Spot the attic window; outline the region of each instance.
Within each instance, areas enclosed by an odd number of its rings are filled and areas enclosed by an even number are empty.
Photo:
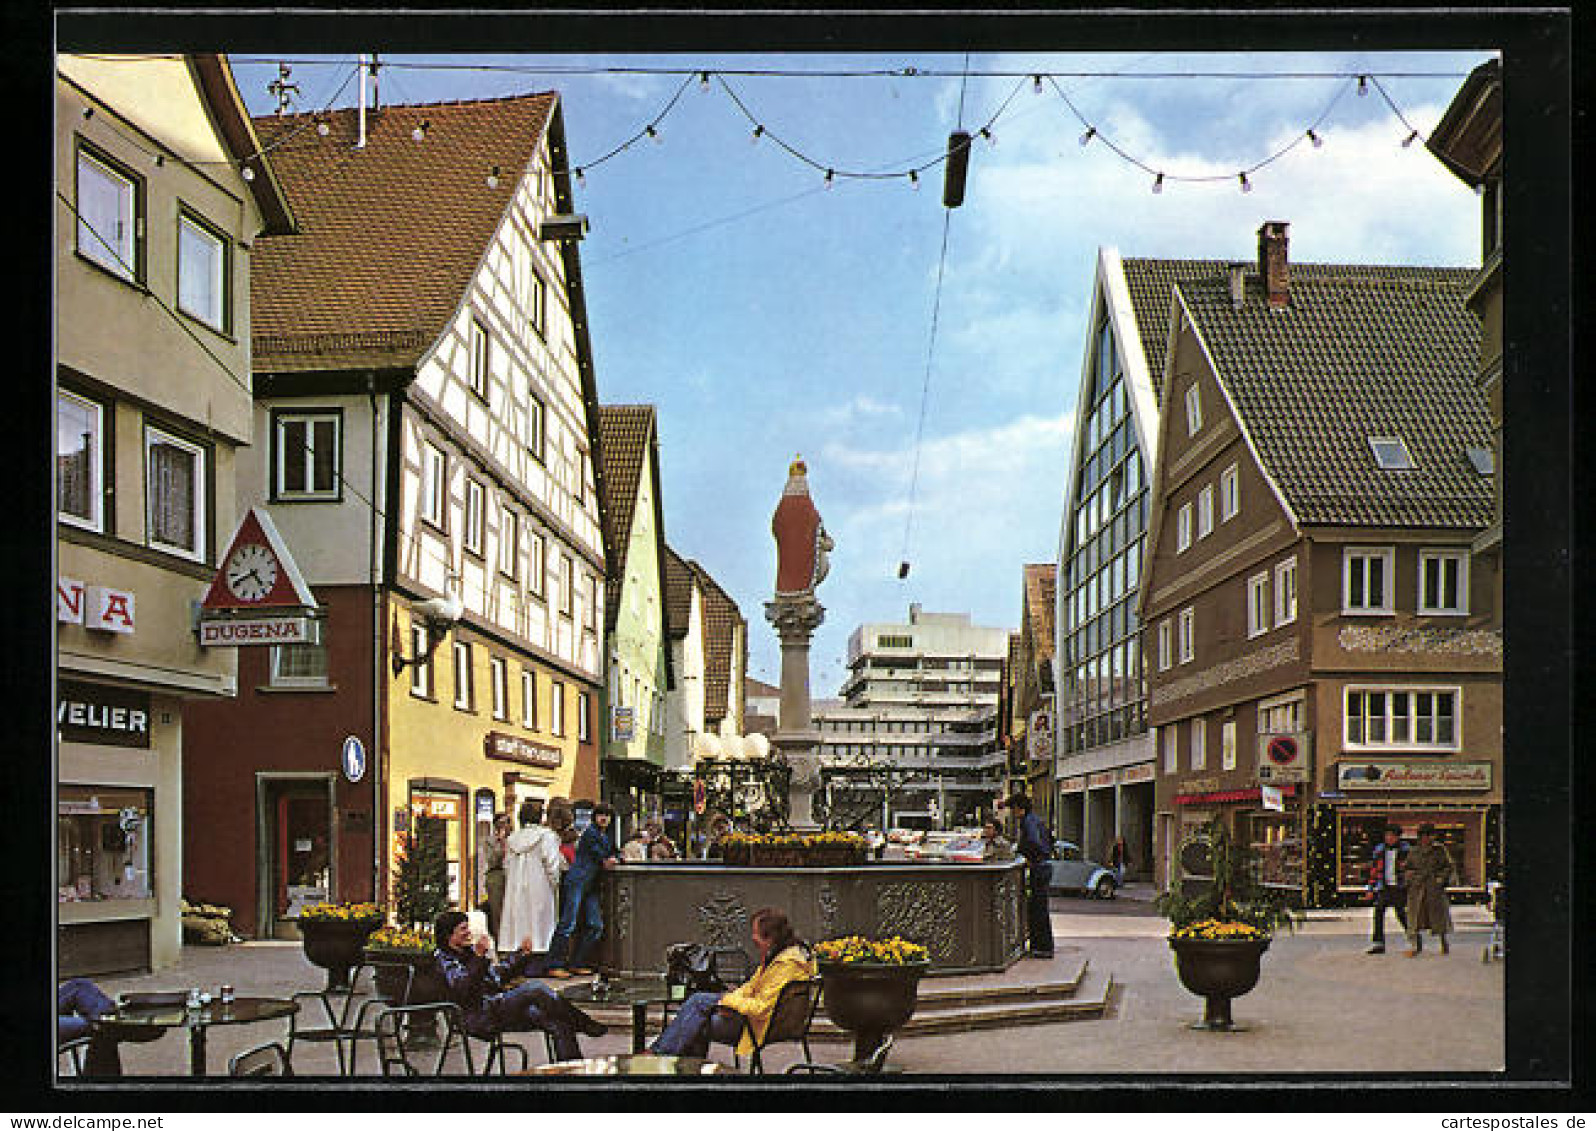
[[[1470,447],[1465,450],[1469,462],[1477,473],[1485,478],[1494,475],[1494,454],[1490,448]]]
[[[1414,468],[1414,463],[1403,440],[1398,437],[1370,437],[1369,442],[1377,464],[1383,470],[1410,470]]]

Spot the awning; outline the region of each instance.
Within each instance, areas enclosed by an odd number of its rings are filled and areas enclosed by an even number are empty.
[[[1244,801],[1261,801],[1261,787],[1253,787],[1247,789],[1189,794],[1177,794],[1173,800],[1175,805],[1184,805]],[[1290,797],[1295,795],[1295,785],[1284,784],[1278,787],[1284,796]]]

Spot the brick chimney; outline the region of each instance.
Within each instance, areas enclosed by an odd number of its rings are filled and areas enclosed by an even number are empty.
[[[1287,222],[1267,221],[1258,229],[1258,274],[1263,284],[1268,306],[1272,308],[1289,306],[1289,272]]]

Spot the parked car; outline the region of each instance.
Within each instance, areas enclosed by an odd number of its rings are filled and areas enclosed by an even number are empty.
[[[1050,892],[1074,892],[1100,899],[1111,899],[1115,897],[1118,885],[1111,869],[1085,858],[1080,848],[1072,842],[1057,839],[1052,864],[1052,874],[1049,886]]]

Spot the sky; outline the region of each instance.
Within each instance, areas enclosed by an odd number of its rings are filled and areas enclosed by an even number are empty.
[[[560,93],[572,165],[585,167],[575,205],[591,222],[581,253],[599,401],[658,406],[666,539],[679,554],[700,561],[736,601],[748,623],[751,676],[779,683],[779,644],[763,613],[776,575],[770,520],[795,454],[805,459],[812,496],[837,547],[817,596],[827,611],[810,655],[813,694],[834,696],[845,672],[847,637],[861,623],[905,620],[910,603],[1015,630],[1020,616],[1023,563],[1055,561],[1097,250],[1110,245],[1126,256],[1253,260],[1261,222],[1288,221],[1292,260],[1474,267],[1480,259],[1479,202],[1421,143],[1484,51],[1225,54],[381,55],[381,102],[424,103],[551,90]],[[236,80],[252,112],[271,113],[278,58],[290,61],[298,111],[355,104],[354,57],[234,55]],[[940,163],[918,175],[859,180],[842,174],[916,169],[943,156],[950,131],[988,126],[996,144],[972,143],[963,205],[944,209]],[[658,135],[597,162],[653,121]],[[707,91],[693,75],[631,73],[653,67],[709,72]],[[814,76],[815,71],[897,71],[892,77]],[[733,76],[730,70],[804,71],[804,76]],[[1292,147],[1250,175],[1244,193],[1236,174]],[[1153,176],[1105,144],[1167,177],[1156,195]],[[1243,72],[1311,77],[1208,77]],[[1355,74],[1376,76],[1359,97]]]

